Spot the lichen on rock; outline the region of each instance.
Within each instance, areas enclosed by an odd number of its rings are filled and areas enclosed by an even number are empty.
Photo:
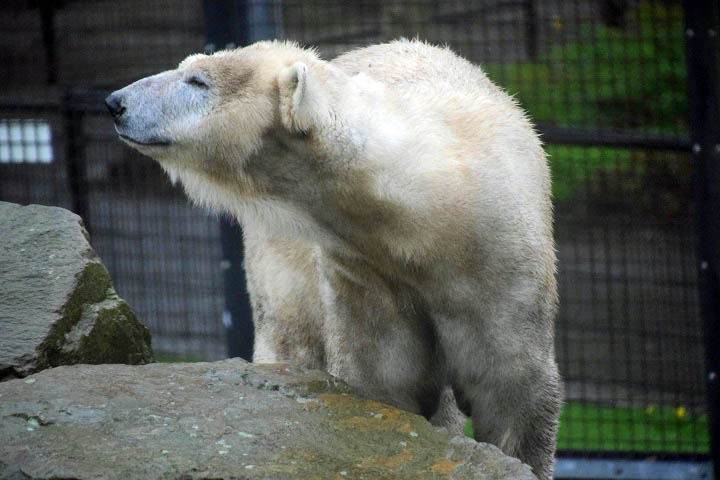
[[[37,205],[23,206],[0,201],[0,231],[4,235],[0,250],[0,317],[4,333],[0,341],[0,380],[23,377],[43,369],[65,364],[84,363],[121,363],[140,364],[152,361],[149,330],[136,317],[131,308],[116,295],[108,272],[90,245],[89,237],[80,217],[64,209]]]
[[[428,423],[423,417],[357,396],[346,384],[322,372],[303,370],[286,365],[257,365],[236,359],[212,363],[128,365],[78,365],[49,369],[24,379],[0,383],[0,479],[22,472],[26,479],[69,478],[78,479],[105,478],[232,479],[437,479],[534,480],[529,468],[492,446],[453,435]]]

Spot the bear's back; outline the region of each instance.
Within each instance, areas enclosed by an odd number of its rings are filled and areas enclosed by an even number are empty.
[[[448,48],[437,47],[418,40],[400,39],[389,43],[374,45],[348,52],[330,62],[350,76],[363,74],[384,85],[394,92],[395,97],[408,111],[421,112],[428,119],[432,118],[439,119],[455,118],[467,129],[476,132],[482,130],[496,132],[495,144],[503,143],[499,138],[505,138],[512,143],[519,141],[531,146],[536,150],[534,157],[545,157],[539,150],[540,143],[528,118],[514,99],[490,80],[480,68],[454,53]],[[416,114],[412,119],[419,131],[419,118]],[[435,130],[438,123],[428,123]]]
[[[445,48],[436,47],[421,41],[402,39],[383,44],[374,45],[347,52],[330,62],[351,75],[363,73],[382,83],[400,88],[414,88],[420,86],[431,89],[446,89],[450,85],[459,90],[470,91],[482,96],[491,96],[497,99],[507,96],[495,86],[479,68]]]
[[[440,142],[443,154],[435,161],[447,164],[457,162],[466,165],[475,193],[467,193],[468,198],[482,198],[483,212],[493,212],[506,223],[524,224],[532,231],[535,239],[543,239],[547,252],[548,264],[552,265],[554,258],[552,243],[552,214],[549,170],[545,154],[534,128],[522,109],[508,94],[491,82],[481,69],[446,48],[436,47],[417,40],[399,40],[388,43],[370,46],[343,54],[330,62],[349,75],[363,74],[387,86],[396,102],[401,106],[399,115],[410,125],[417,138],[417,145]],[[424,148],[428,153],[433,148]]]

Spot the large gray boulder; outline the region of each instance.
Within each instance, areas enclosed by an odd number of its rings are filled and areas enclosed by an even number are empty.
[[[213,363],[179,364],[64,366],[0,384],[0,478],[33,479],[266,479],[496,479],[529,480],[535,478],[524,464],[501,453],[497,448],[452,435],[431,425],[422,417],[353,395],[345,384],[322,372],[301,370],[283,365],[254,365],[237,359]]]
[[[129,306],[117,296],[107,271],[90,245],[80,217],[64,209],[37,205],[23,206],[0,201],[0,331],[0,380],[21,377],[53,366],[81,363],[118,363],[141,364],[152,360],[149,330],[137,319]]]

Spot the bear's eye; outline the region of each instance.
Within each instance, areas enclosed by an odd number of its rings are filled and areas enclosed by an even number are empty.
[[[204,79],[197,75],[190,75],[189,77],[185,79],[185,82],[190,85],[194,87],[206,89],[210,88],[209,87],[209,86]]]

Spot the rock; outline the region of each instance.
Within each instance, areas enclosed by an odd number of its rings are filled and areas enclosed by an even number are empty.
[[[305,371],[283,365],[257,365],[234,359],[213,363],[126,365],[76,365],[49,369],[29,377],[0,383],[0,478],[45,479],[143,478],[148,479],[442,479],[535,479],[528,466],[501,453],[499,449],[434,428],[422,417],[353,395],[347,385],[320,371]]]
[[[60,208],[35,205],[24,206],[0,201],[0,230],[2,237],[0,248],[0,324],[2,331],[0,338],[0,379],[18,378],[54,366],[79,363],[119,363],[142,364],[152,360],[149,331],[135,316],[130,307],[115,293],[108,273],[89,243],[88,235],[79,216]]]

